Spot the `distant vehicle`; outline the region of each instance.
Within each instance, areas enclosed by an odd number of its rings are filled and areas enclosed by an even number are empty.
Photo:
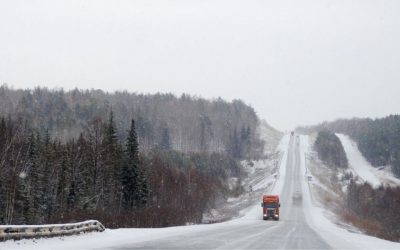
[[[302,203],[302,193],[299,191],[295,191],[297,192],[294,192],[292,197],[292,201],[294,205],[298,205]]]
[[[312,176],[310,175],[308,175],[307,178],[308,181],[312,181]]]
[[[263,201],[261,204],[261,205],[263,209],[263,220],[267,220],[267,219],[271,218],[275,220],[279,220],[279,207],[280,209],[279,196],[277,195],[264,195],[263,197]]]

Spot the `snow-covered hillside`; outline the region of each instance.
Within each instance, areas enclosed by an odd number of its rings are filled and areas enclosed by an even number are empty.
[[[277,130],[271,126],[264,120],[262,120],[259,125],[258,128],[258,133],[261,139],[265,142],[264,147],[264,153],[267,154],[273,153],[281,140],[283,133]]]
[[[364,158],[362,154],[357,147],[357,143],[350,139],[347,135],[341,134],[337,134],[344,148],[347,157],[349,162],[349,167],[352,171],[354,175],[358,176],[362,181],[368,182],[375,187],[377,187],[382,184],[385,185],[400,185],[400,180],[393,176],[385,167],[379,168],[374,167]]]

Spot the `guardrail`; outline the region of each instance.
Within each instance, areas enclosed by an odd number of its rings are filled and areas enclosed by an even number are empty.
[[[284,152],[281,152],[279,156],[278,162],[276,163],[276,167],[274,168],[278,171],[273,174],[274,176],[274,181],[269,190],[274,190],[275,186],[277,181],[280,176],[280,171],[282,160],[284,156]]]
[[[84,222],[63,224],[39,225],[0,225],[0,241],[4,241],[12,239],[17,240],[29,238],[54,237],[59,236],[64,236],[77,234],[96,231],[101,232],[105,230],[105,228],[99,221],[95,220],[89,220]]]

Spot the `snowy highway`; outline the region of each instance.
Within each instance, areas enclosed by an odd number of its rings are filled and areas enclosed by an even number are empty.
[[[201,232],[188,232],[178,236],[168,237],[163,239],[141,242],[134,244],[130,244],[113,247],[110,249],[303,249],[307,248],[320,249],[329,249],[330,247],[308,224],[305,217],[304,208],[301,203],[293,204],[292,199],[293,193],[297,191],[302,192],[305,182],[304,174],[301,170],[300,137],[290,136],[286,159],[282,161],[283,167],[279,181],[283,182],[283,188],[280,193],[281,197],[281,217],[280,221],[275,221],[271,220],[265,221],[262,220],[262,209],[258,203],[242,218],[226,223],[222,223],[216,228],[212,227],[208,230]],[[279,191],[281,185],[275,185],[275,189],[269,192],[274,193]]]

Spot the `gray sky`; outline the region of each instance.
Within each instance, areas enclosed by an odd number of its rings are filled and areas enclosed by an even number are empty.
[[[331,1],[319,0],[272,0],[202,0],[72,1],[0,0],[0,81],[16,88],[31,88],[38,86],[73,88],[97,88],[109,91],[125,89],[132,92],[154,93],[158,92],[187,93],[208,98],[242,99],[254,107],[260,116],[278,129],[289,129],[301,124],[311,124],[338,118],[363,117],[379,117],[399,112],[400,104],[400,1],[342,0]]]

